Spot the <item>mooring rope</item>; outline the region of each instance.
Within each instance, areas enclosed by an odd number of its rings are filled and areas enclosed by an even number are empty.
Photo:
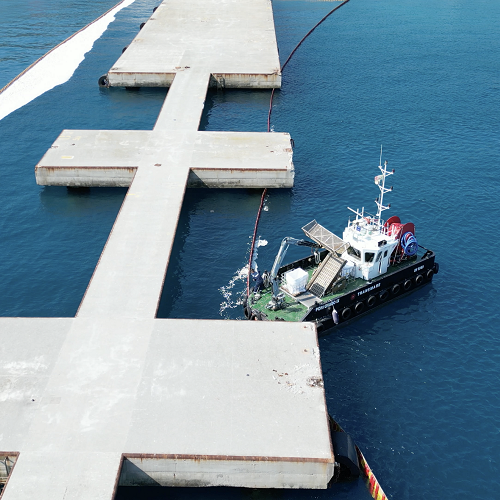
[[[256,219],[252,241],[248,266],[247,283],[247,298],[250,294],[250,280],[256,235],[263,205],[265,197],[267,192],[267,188],[265,188],[262,193],[261,200]],[[332,14],[341,7],[351,0],[344,0],[342,3],[331,10],[302,38],[292,51],[281,68],[281,74],[284,69],[295,53],[302,44],[313,32],[320,25]],[[270,126],[272,112],[273,100],[275,89],[272,89],[269,108],[267,124],[267,131],[270,132],[271,124]]]
[[[341,4],[337,6],[326,14],[306,35],[302,38],[292,51],[281,68],[281,74],[284,69],[295,53],[302,44],[315,30],[318,27],[330,16],[337,10],[350,1],[351,0],[344,0]],[[273,99],[275,91],[275,89],[272,89],[270,101],[270,105],[268,115],[268,132],[270,132],[270,125],[272,110]]]

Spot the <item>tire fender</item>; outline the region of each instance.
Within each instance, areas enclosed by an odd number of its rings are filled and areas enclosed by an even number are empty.
[[[348,307],[347,307],[343,309],[342,314],[342,318],[343,320],[347,320],[351,317],[352,313],[351,309]]]
[[[365,307],[364,302],[360,301],[361,302],[357,302],[355,306],[355,312],[358,314],[362,313]]]

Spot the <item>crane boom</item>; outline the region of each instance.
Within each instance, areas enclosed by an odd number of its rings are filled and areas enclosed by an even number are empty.
[[[277,255],[270,273],[270,280],[272,284],[272,289],[273,299],[276,299],[280,293],[277,275],[285,256],[288,249],[290,245],[303,246],[314,248],[322,248],[319,244],[311,241],[302,239],[298,239],[291,237],[285,237],[282,241]]]

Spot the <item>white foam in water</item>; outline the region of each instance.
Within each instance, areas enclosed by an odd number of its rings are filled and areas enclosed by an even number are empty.
[[[135,0],[123,0],[105,14],[91,23],[79,32],[45,55],[21,76],[6,87],[0,94],[0,120],[56,86],[64,83],[69,80],[84,58],[86,53],[91,50],[95,41],[100,38],[110,24],[115,18],[115,14],[124,8],[132,4]]]
[[[234,300],[232,296],[234,287],[239,281],[243,281],[246,288],[246,284],[248,273],[248,264],[237,271],[226,286],[223,286],[219,289],[225,300],[220,305],[220,310],[219,312],[221,316],[226,309],[233,309],[240,305],[240,299]],[[255,243],[254,248],[254,252],[252,260],[252,268],[258,270],[257,262],[256,261],[258,254],[257,248],[268,245],[268,241],[259,237]],[[241,292],[237,293],[237,297],[240,297]]]
[[[240,305],[240,301],[238,300],[234,301],[232,296],[233,292],[232,290],[239,281],[244,281],[245,285],[247,280],[248,270],[248,266],[244,266],[244,267],[236,271],[235,275],[234,275],[226,286],[223,286],[219,289],[225,300],[220,304],[220,308],[219,313],[222,317],[224,311],[227,309],[233,309]]]

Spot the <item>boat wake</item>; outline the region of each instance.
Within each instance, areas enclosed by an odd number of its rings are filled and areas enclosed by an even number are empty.
[[[220,306],[219,314],[225,318],[223,319],[230,319],[225,311],[236,308],[242,304],[241,299],[242,295],[245,292],[248,273],[248,264],[242,268],[238,269],[230,280],[227,285],[220,287],[219,289],[224,299]],[[268,245],[268,241],[263,239],[258,238],[255,244],[252,265],[253,269],[258,270],[257,262],[258,248]],[[240,283],[243,285],[240,288]]]
[[[64,83],[69,80],[85,57],[85,54],[91,50],[95,41],[99,39],[120,10],[132,4],[136,0],[122,0],[111,9],[52,49],[25,70],[2,89],[0,91],[0,120],[55,87]]]
[[[241,303],[241,294],[244,290],[243,286],[239,291],[239,282],[245,285],[248,272],[248,266],[244,266],[244,267],[236,271],[235,275],[230,280],[227,285],[220,287],[219,290],[224,298],[223,302],[221,302],[220,307],[219,314],[225,318],[223,319],[230,319],[225,311],[238,307]]]

